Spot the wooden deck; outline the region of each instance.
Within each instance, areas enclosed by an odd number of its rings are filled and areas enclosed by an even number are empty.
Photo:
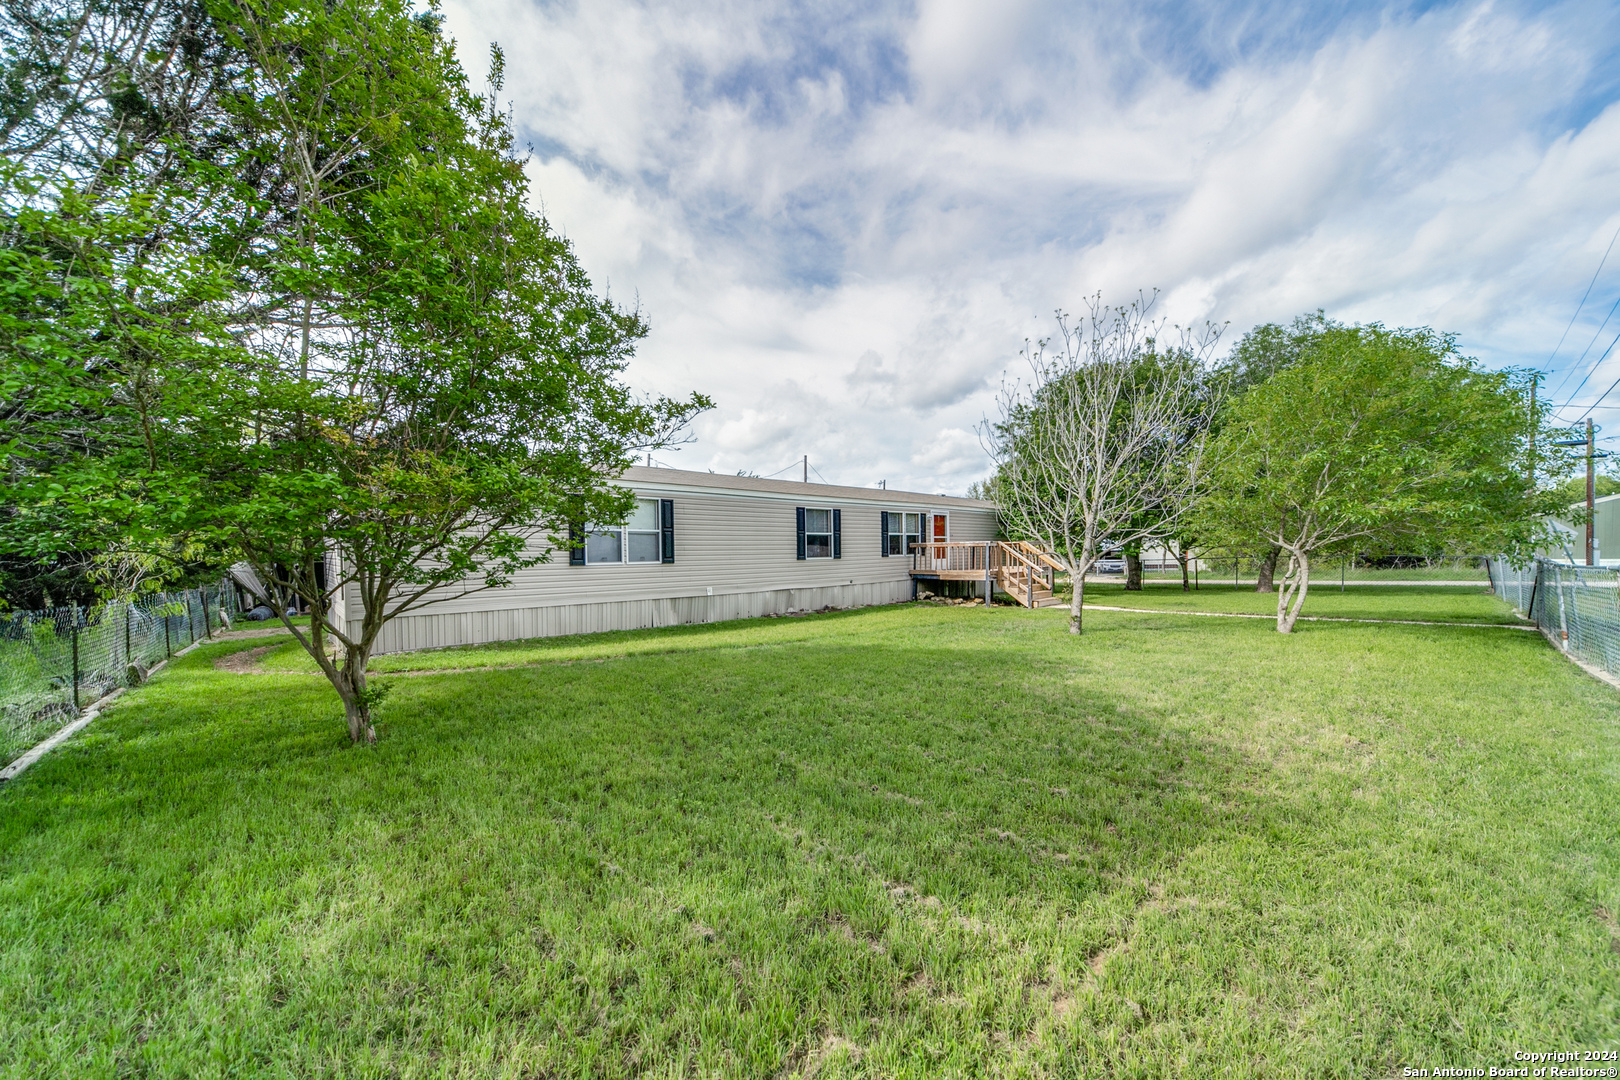
[[[911,576],[918,580],[974,581],[992,583],[1025,607],[1059,606],[1063,602],[1052,595],[1055,573],[1065,568],[1052,555],[1027,542],[931,542],[913,546]]]

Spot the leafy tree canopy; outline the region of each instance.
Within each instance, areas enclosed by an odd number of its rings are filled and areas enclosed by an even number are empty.
[[[517,570],[548,559],[573,520],[612,521],[627,511],[631,495],[613,482],[638,450],[667,444],[708,399],[638,399],[621,379],[646,322],[596,293],[565,240],[531,209],[523,164],[496,98],[503,65],[496,52],[490,93],[472,92],[435,20],[401,0],[330,4],[320,0],[223,0],[209,6],[203,68],[230,60],[198,122],[163,143],[163,167],[68,172],[49,182],[19,166],[13,188],[14,260],[32,275],[0,320],[21,358],[7,371],[6,504],[16,508],[10,550],[40,556],[70,547],[157,554],[200,544],[247,560],[277,611],[298,600],[319,616],[300,638],[342,697],[353,739],[373,738],[365,666],[385,624],[428,601],[506,583]]]
[[[1457,351],[1453,337],[1426,329],[1394,330],[1375,326],[1326,326],[1311,335],[1301,355],[1235,399],[1217,445],[1212,489],[1200,512],[1203,535],[1238,547],[1259,537],[1288,553],[1288,572],[1279,594],[1278,629],[1290,631],[1307,591],[1310,560],[1335,552],[1376,547],[1416,551],[1527,553],[1547,537],[1546,516],[1560,509],[1558,496],[1532,479],[1531,444],[1545,417],[1531,413],[1525,391],[1511,373],[1485,371]],[[1567,467],[1568,457],[1550,449],[1542,432],[1541,472]]]
[[[1289,326],[1273,323],[1256,326],[1241,337],[1217,367],[1217,373],[1232,401],[1244,391],[1263,383],[1276,374],[1310,355],[1320,334],[1339,326],[1319,311],[1294,318]]]
[[[1567,479],[1555,487],[1558,498],[1565,504],[1566,508],[1578,506],[1583,510],[1586,497],[1586,485],[1584,473]],[[1620,477],[1611,472],[1599,472],[1594,475],[1594,498],[1601,498],[1620,493]]]

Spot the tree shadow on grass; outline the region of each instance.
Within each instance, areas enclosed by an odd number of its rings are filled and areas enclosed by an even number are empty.
[[[1187,851],[1257,810],[1241,778],[1249,767],[1220,745],[1185,734],[1102,681],[1078,687],[1025,650],[804,641],[789,649],[715,649],[636,656],[611,664],[554,665],[400,681],[380,714],[386,737],[375,750],[346,750],[336,700],[325,685],[302,677],[243,678],[212,672],[208,647],[7,798],[10,826],[0,830],[0,909],[73,912],[73,918],[6,919],[19,944],[14,977],[48,989],[43,997],[0,992],[16,1027],[83,1033],[104,1012],[155,1019],[105,1029],[106,1052],[116,1058],[160,1051],[179,1064],[271,1051],[289,1061],[372,1060],[380,1052],[476,1063],[493,1048],[499,1061],[579,1074],[680,1067],[753,1076],[806,1067],[832,1036],[937,1067],[983,1062],[1000,1053],[990,1034],[1023,1031],[1059,1007],[1054,990],[1115,944],[1147,887]],[[223,1044],[200,1033],[211,1023],[243,1034]],[[1039,623],[1012,623],[1006,634],[1047,632]]]

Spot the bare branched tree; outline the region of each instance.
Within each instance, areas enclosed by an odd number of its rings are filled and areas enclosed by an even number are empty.
[[[1151,297],[1122,307],[1106,308],[1098,295],[1089,301],[1089,316],[1073,321],[1058,312],[1059,334],[1024,350],[1031,372],[1028,380],[1005,386],[999,400],[1000,420],[983,428],[998,469],[991,485],[1009,535],[1039,543],[1065,565],[1073,584],[1070,632],[1081,633],[1085,575],[1105,550],[1166,537],[1185,516],[1199,490],[1205,472],[1208,423],[1216,404],[1205,362],[1221,331],[1211,324],[1198,333],[1176,326],[1167,338],[1163,321],[1150,321]]]

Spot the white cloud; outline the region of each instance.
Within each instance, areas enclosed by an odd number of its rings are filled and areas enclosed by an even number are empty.
[[[1494,363],[1537,362],[1550,350],[1620,217],[1620,110],[1591,81],[1615,45],[1615,22],[1599,8],[1561,7],[1529,15],[1489,2],[1312,27],[1291,9],[1192,9],[1134,23],[1116,7],[925,0],[914,11],[728,3],[644,6],[620,0],[575,5],[461,0],[445,10],[469,70],[482,73],[489,40],[499,39],[509,56],[507,89],[522,133],[535,142],[534,189],[593,277],[624,302],[637,295],[653,327],[629,374],[646,391],[708,391],[720,406],[698,423],[699,442],[667,457],[692,467],[769,472],[806,453],[829,481],[958,491],[989,468],[972,432],[1026,339],[1050,332],[1053,307],[1074,308],[1097,289],[1116,301],[1159,287],[1161,313],[1178,322],[1230,321],[1229,341],[1251,325],[1321,307],[1337,317],[1457,330],[1467,348]],[[1620,289],[1620,271],[1607,283],[1603,310]]]

